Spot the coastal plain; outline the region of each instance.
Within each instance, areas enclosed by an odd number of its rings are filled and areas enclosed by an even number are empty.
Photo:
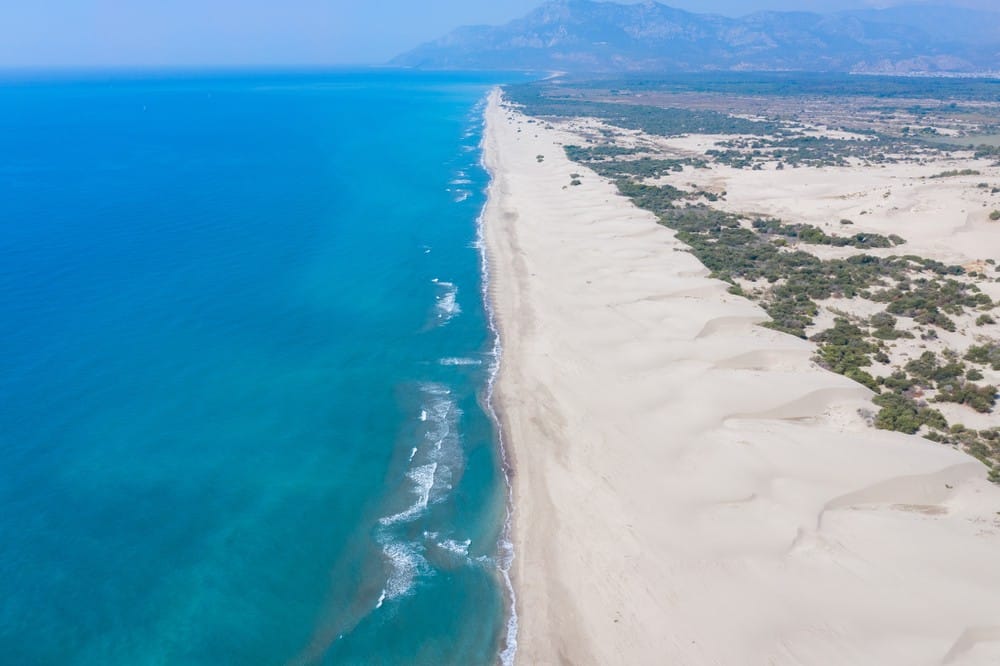
[[[813,362],[814,344],[759,325],[768,317],[758,305],[728,291],[651,212],[638,209],[607,180],[567,158],[563,146],[582,143],[579,134],[526,117],[494,92],[486,112],[484,159],[493,176],[483,222],[492,296],[504,352],[494,395],[512,468],[515,601],[519,626],[517,661],[524,664],[991,664],[1000,663],[1000,488],[988,481],[985,465],[959,450],[910,435],[873,429],[858,412],[870,406],[870,390]],[[919,240],[928,247],[951,247],[943,238],[925,228]]]

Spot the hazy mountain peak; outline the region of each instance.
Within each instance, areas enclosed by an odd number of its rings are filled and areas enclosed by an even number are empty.
[[[588,71],[810,70],[815,71],[907,72],[918,71],[964,72],[1000,70],[1000,14],[923,5],[831,13],[761,11],[739,18],[689,12],[650,0],[628,5],[596,0],[552,0],[506,25],[463,28],[393,59],[392,65],[432,68],[495,69],[549,69]]]

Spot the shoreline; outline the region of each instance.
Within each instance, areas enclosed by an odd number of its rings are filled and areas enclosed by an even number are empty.
[[[973,663],[997,645],[1000,627],[983,629],[984,619],[1000,617],[1000,602],[988,594],[1000,584],[990,556],[1000,544],[1000,490],[985,481],[985,467],[967,456],[910,436],[872,430],[859,423],[855,410],[869,400],[866,388],[813,366],[808,343],[755,325],[766,318],[756,305],[728,293],[651,214],[638,210],[584,166],[567,161],[559,144],[572,138],[501,107],[495,90],[486,111],[482,159],[492,178],[481,224],[489,281],[485,285],[503,352],[492,401],[510,486],[514,557],[509,571],[515,594],[517,663],[825,663],[892,664]],[[584,174],[582,186],[566,186],[576,172]]]
[[[515,555],[513,536],[514,500],[512,477],[514,467],[513,453],[506,444],[502,409],[496,394],[496,388],[503,361],[503,339],[498,318],[493,302],[489,249],[486,239],[486,223],[490,208],[497,198],[493,192],[498,173],[496,165],[491,163],[493,154],[487,151],[488,109],[499,92],[496,88],[488,93],[484,114],[480,164],[489,175],[486,201],[476,223],[476,241],[480,254],[481,287],[483,303],[486,309],[488,327],[493,337],[492,363],[489,372],[485,400],[488,414],[494,425],[498,450],[505,486],[505,516],[498,547],[498,569],[504,588],[506,615],[504,624],[505,630],[499,659],[502,666],[513,666],[517,653],[518,617],[516,591],[511,575],[511,569]]]

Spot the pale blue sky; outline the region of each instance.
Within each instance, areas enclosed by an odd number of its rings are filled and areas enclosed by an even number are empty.
[[[519,16],[542,3],[538,0],[40,0],[0,0],[0,67],[63,66],[237,65],[244,64],[338,64],[377,63],[460,25],[478,23],[498,24]],[[899,3],[892,0],[675,0],[666,4],[695,11],[740,15],[760,9],[788,9],[824,11]],[[998,0],[940,0],[934,4],[994,8]]]

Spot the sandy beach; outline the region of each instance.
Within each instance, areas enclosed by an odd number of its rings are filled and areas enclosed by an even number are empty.
[[[813,364],[811,343],[755,325],[767,318],[759,306],[727,292],[664,226],[617,194],[615,186],[565,157],[561,144],[574,138],[506,109],[495,92],[487,110],[485,160],[493,176],[484,222],[494,304],[504,349],[496,396],[512,466],[515,557],[513,568],[519,621],[518,664],[793,664],[1000,664],[1000,489],[986,481],[986,467],[963,453],[918,437],[870,429],[858,413],[871,396],[866,388]],[[569,186],[573,173],[581,174],[582,185]]]

